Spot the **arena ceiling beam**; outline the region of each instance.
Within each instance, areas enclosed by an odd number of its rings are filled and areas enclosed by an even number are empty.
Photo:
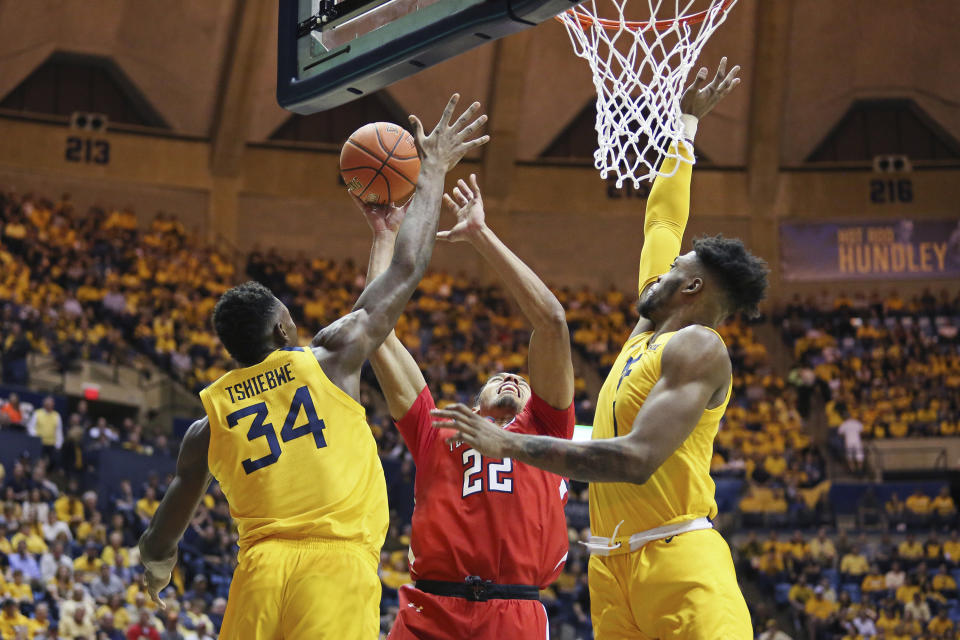
[[[271,23],[271,13],[276,11],[276,3],[272,0],[236,0],[234,38],[227,43],[222,72],[221,91],[212,124],[212,142],[210,162],[211,173],[215,176],[224,177],[239,175],[242,162],[242,157],[250,126],[258,76],[256,72],[261,60],[271,43],[270,34],[262,25]]]

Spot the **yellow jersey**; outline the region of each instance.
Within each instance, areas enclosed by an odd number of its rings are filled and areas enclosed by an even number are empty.
[[[342,540],[360,544],[378,554],[384,541],[389,521],[385,481],[376,446],[362,406],[327,378],[311,349],[290,346],[273,352],[258,365],[232,370],[201,391],[200,396],[209,419],[210,439],[208,458],[209,470],[220,483],[238,528],[241,550],[264,538]]]
[[[615,528],[622,522],[618,535],[626,535],[706,516],[713,519],[716,515],[715,485],[709,473],[714,441],[720,420],[732,393],[729,387],[725,399],[721,406],[706,410],[689,436],[667,459],[644,484],[622,483],[593,483],[589,484],[591,531],[593,535],[611,537]],[[612,368],[599,394],[592,438],[601,439],[626,435],[630,432],[636,415],[661,374],[661,358],[666,345],[676,332],[664,332],[651,344],[652,330],[635,336],[627,341]]]

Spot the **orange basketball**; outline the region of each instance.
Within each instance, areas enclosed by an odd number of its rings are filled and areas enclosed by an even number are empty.
[[[420,167],[420,162],[413,136],[399,125],[384,122],[366,124],[351,135],[342,148],[340,159],[340,171],[348,190],[363,201],[374,204],[403,203],[409,198],[415,189]]]

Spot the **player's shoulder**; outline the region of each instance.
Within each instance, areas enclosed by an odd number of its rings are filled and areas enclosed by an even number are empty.
[[[662,362],[665,366],[684,367],[688,366],[703,369],[721,368],[730,369],[730,360],[727,348],[722,339],[716,331],[702,325],[691,325],[678,330],[667,342],[663,349]]]
[[[707,355],[727,355],[727,348],[720,335],[714,330],[703,325],[693,324],[678,330],[672,335],[668,342],[672,352],[682,350]]]

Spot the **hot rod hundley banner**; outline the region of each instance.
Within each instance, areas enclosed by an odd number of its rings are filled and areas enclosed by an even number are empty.
[[[784,280],[792,281],[815,281],[865,279],[895,279],[960,278],[960,220],[901,220],[850,223],[784,223],[780,225],[781,263]]]

